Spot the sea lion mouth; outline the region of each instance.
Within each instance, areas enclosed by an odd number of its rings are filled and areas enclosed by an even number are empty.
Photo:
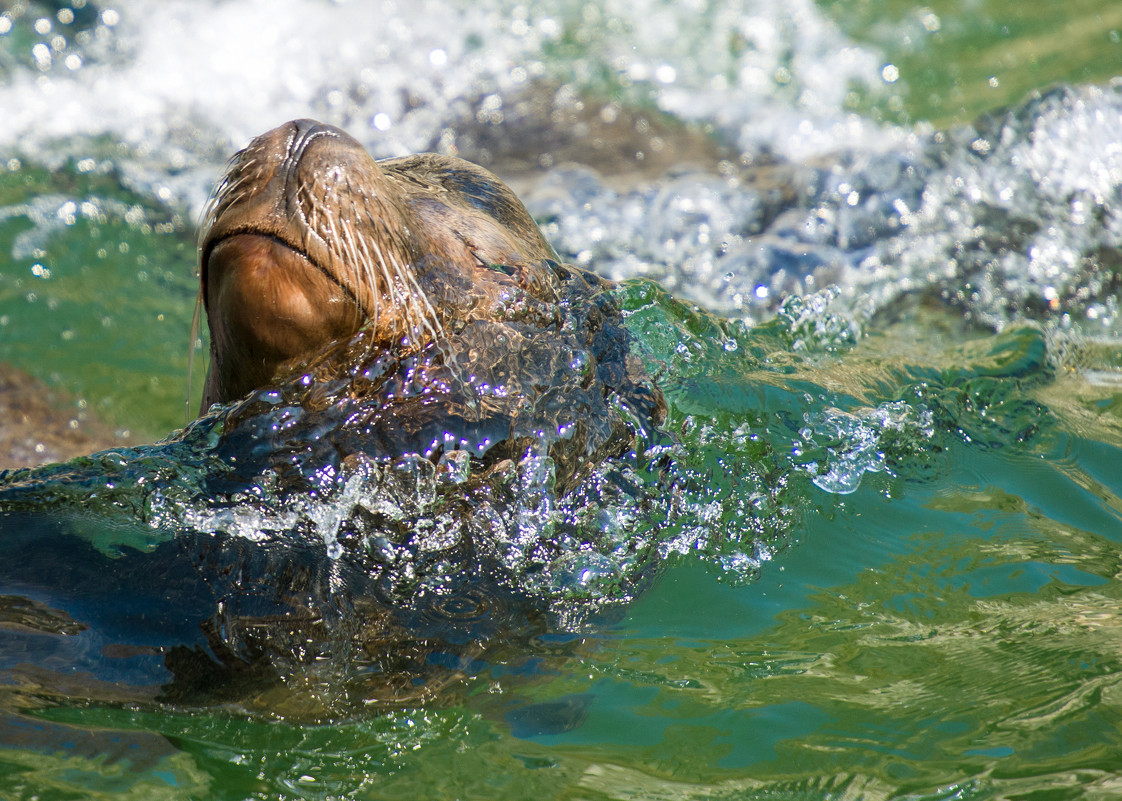
[[[246,251],[244,259],[258,261],[262,267],[268,264],[283,272],[315,271],[337,287],[344,297],[354,306],[356,314],[363,318],[360,301],[354,290],[340,279],[336,274],[319,263],[308,253],[292,242],[273,234],[247,227],[245,229],[231,231],[216,239],[207,243],[207,247],[201,259],[201,281],[204,304],[208,296],[207,290],[210,277],[217,271],[211,262],[215,253],[230,248]],[[266,257],[259,252],[264,249],[265,243],[272,243],[271,253]],[[226,254],[224,261],[230,260],[231,256]],[[235,255],[233,260],[240,261]]]

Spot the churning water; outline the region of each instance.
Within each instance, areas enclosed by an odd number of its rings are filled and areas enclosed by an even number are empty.
[[[252,136],[290,118],[310,116],[345,127],[379,157],[430,149],[481,161],[514,185],[563,259],[621,282],[609,297],[670,407],[661,433],[633,424],[643,446],[560,487],[557,463],[534,450],[487,476],[472,470],[481,441],[458,443],[435,462],[412,453],[355,455],[348,407],[321,408],[296,382],[215,410],[156,444],[127,444],[67,462],[0,475],[0,797],[337,798],[950,798],[1111,796],[1122,780],[1119,542],[1122,355],[1118,301],[1122,238],[1122,87],[1109,81],[1122,61],[1119,14],[1109,3],[941,4],[873,13],[862,3],[769,2],[230,2],[7,3],[0,22],[0,360],[73,395],[76,420],[88,413],[144,442],[180,427],[194,284],[194,223],[224,159]]]

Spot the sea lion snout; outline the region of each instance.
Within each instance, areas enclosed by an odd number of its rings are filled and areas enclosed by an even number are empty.
[[[375,190],[376,185],[383,183],[380,169],[376,162],[356,139],[337,127],[309,119],[300,119],[282,125],[258,138],[267,149],[284,155],[277,169],[277,179],[283,183],[288,214],[310,215],[325,198],[317,194],[315,187],[327,192],[336,191]],[[384,193],[389,187],[379,187]]]

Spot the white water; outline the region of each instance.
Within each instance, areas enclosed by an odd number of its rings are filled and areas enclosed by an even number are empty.
[[[880,83],[878,57],[847,40],[810,0],[745,0],[723,3],[616,0],[598,4],[567,0],[522,4],[508,0],[462,3],[445,0],[346,2],[315,0],[237,0],[205,4],[183,0],[123,0],[101,10],[98,27],[82,33],[31,10],[16,18],[7,37],[18,65],[0,88],[0,150],[19,150],[41,160],[61,151],[72,155],[86,137],[106,136],[126,146],[120,160],[129,175],[162,199],[198,210],[222,159],[253,136],[291,118],[311,116],[346,127],[380,157],[433,148],[443,130],[471,118],[480,103],[499,121],[503,100],[542,82],[571,85],[579,91],[624,91],[685,120],[708,122],[743,149],[765,148],[796,158],[879,137],[877,127],[844,109],[853,85]],[[23,49],[13,44],[20,26],[34,32]]]
[[[688,0],[554,0],[532,4],[495,0],[480,3],[298,0],[240,0],[203,4],[181,0],[126,0],[99,8],[96,24],[83,29],[19,3],[0,16],[0,66],[8,69],[0,90],[0,152],[59,167],[70,157],[84,170],[113,170],[129,186],[196,218],[222,162],[249,138],[292,117],[311,116],[346,127],[379,157],[436,148],[455,153],[457,134],[502,125],[505,109],[535,91],[657,109],[709,131],[733,158],[724,168],[655,178],[623,191],[591,170],[558,164],[523,184],[524,199],[561,255],[617,279],[640,275],[658,278],[676,293],[750,321],[773,312],[784,293],[816,291],[836,282],[856,315],[891,305],[901,292],[933,289],[997,326],[1030,307],[1112,334],[1118,313],[1096,255],[1122,244],[1122,102],[1116,89],[1076,88],[1031,107],[988,133],[963,128],[933,142],[930,131],[886,128],[852,111],[856,90],[890,92],[895,75],[876,53],[847,39],[811,0]],[[774,180],[796,196],[777,205],[749,181],[755,168],[732,164],[737,153],[752,166],[773,157],[792,168]],[[499,146],[516,134],[499,127]]]

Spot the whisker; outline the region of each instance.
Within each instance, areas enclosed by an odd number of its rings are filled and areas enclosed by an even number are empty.
[[[443,327],[436,312],[424,291],[420,286],[412,269],[398,261],[396,254],[391,252],[392,263],[387,264],[376,237],[370,237],[372,244],[376,250],[379,261],[382,265],[392,292],[394,300],[401,305],[406,324],[413,329],[415,338],[423,331],[435,339],[443,332]],[[369,214],[368,219],[374,226],[379,224]]]
[[[340,242],[346,251],[343,255],[345,256],[344,262],[357,267],[360,263],[360,256],[349,227],[344,220],[343,234],[340,238]],[[364,301],[363,293],[361,293],[357,290],[362,288],[362,282],[358,282],[360,286],[351,288],[360,304],[363,305]]]
[[[190,424],[191,416],[192,384],[195,357],[196,343],[200,329],[203,305],[203,291],[201,285],[196,296],[190,329],[190,336],[188,356],[187,379],[185,406],[186,423]]]
[[[376,323],[378,318],[380,293],[375,280],[376,276],[373,269],[373,258],[367,245],[367,237],[358,237],[357,241],[361,248],[362,257],[358,265],[363,284],[371,287],[372,303],[372,320]]]

